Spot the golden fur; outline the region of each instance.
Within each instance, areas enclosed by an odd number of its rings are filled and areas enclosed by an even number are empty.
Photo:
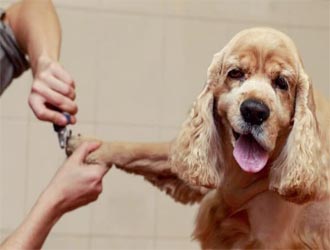
[[[178,136],[173,142],[153,144],[129,143],[104,143],[99,150],[90,155],[89,161],[114,165],[128,172],[142,175],[149,181],[166,192],[179,202],[186,203],[201,202],[194,233],[194,237],[199,240],[203,249],[330,249],[330,200],[329,196],[330,154],[330,118],[329,103],[320,95],[314,97],[312,84],[304,69],[296,48],[290,38],[278,31],[267,28],[255,28],[240,32],[215,56],[208,70],[206,85],[196,101]],[[249,97],[260,100],[269,107],[270,113],[269,117],[257,130],[250,129],[257,142],[270,154],[266,167],[254,174],[244,172],[235,160],[232,153],[235,143],[234,133],[246,134],[239,108],[241,103]],[[239,67],[244,73],[244,78],[239,80],[228,77],[228,71]],[[86,138],[74,137],[69,142],[68,153],[72,152]],[[279,89],[273,82],[280,75],[285,78],[288,84],[287,90]]]

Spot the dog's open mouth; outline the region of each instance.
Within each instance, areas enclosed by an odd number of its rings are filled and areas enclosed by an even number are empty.
[[[233,153],[234,157],[242,170],[251,173],[256,173],[262,170],[266,165],[269,158],[269,154],[257,141],[252,134],[239,134],[234,131],[233,130],[233,134],[236,140]]]

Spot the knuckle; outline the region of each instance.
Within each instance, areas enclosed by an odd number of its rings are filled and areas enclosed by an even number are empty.
[[[43,81],[47,80],[48,78],[48,72],[47,71],[43,71],[39,74],[38,78]]]
[[[74,81],[70,74],[67,74],[67,83],[72,87],[74,87]]]
[[[72,113],[75,114],[78,112],[78,108],[77,104],[74,103],[72,109]]]
[[[36,83],[34,83],[31,88],[31,92],[36,93],[40,93],[40,89],[38,84]]]
[[[103,188],[101,184],[98,184],[95,189],[97,194],[101,194],[103,190]]]
[[[91,175],[91,181],[95,183],[95,185],[97,185],[99,181],[100,183],[101,179],[101,175],[97,172],[96,171],[92,174]]]
[[[40,106],[39,104],[38,106],[37,100],[35,95],[31,94],[28,98],[28,104],[36,116],[37,114],[37,113],[41,107]]]
[[[64,90],[64,95],[68,96],[72,96],[73,92],[71,87],[67,85],[65,85]]]
[[[70,86],[68,86],[66,93],[66,94],[73,102],[75,100],[76,94],[74,89]]]
[[[33,95],[29,95],[28,99],[28,103],[31,108],[34,106],[34,99]]]
[[[52,72],[57,70],[58,68],[58,67],[57,63],[53,62],[52,61],[49,65],[49,68]]]
[[[47,113],[46,115],[45,109],[38,109],[40,110],[36,110],[36,115],[39,119],[43,120],[47,118]]]
[[[54,105],[58,107],[62,107],[65,100],[64,101],[64,97],[60,96],[56,98],[54,98]]]

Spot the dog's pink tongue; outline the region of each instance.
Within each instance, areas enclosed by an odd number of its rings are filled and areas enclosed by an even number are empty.
[[[267,162],[269,157],[268,153],[263,149],[251,135],[241,135],[238,140],[237,140],[235,145],[233,154],[240,167],[245,171],[247,172],[254,173],[261,171],[263,169]]]

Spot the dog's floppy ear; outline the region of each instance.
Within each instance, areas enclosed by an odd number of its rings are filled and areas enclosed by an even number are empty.
[[[296,88],[295,112],[294,117],[294,124],[283,150],[278,159],[274,164],[270,173],[270,188],[276,191],[285,198],[294,202],[301,203],[316,199],[322,199],[329,191],[328,183],[329,179],[329,172],[327,164],[329,164],[327,153],[321,140],[320,133],[316,116],[312,85],[306,73],[302,68]]]
[[[192,185],[204,186],[209,188],[213,188],[219,185],[221,179],[221,175],[219,167],[219,156],[221,151],[221,147],[219,139],[219,135],[215,124],[213,111],[214,107],[214,88],[220,84],[221,80],[220,74],[223,57],[224,48],[221,52],[215,55],[212,63],[208,70],[208,79],[206,85],[193,105],[192,109],[188,118],[184,123],[179,134],[174,143],[171,150],[172,171],[178,174],[180,178]]]

